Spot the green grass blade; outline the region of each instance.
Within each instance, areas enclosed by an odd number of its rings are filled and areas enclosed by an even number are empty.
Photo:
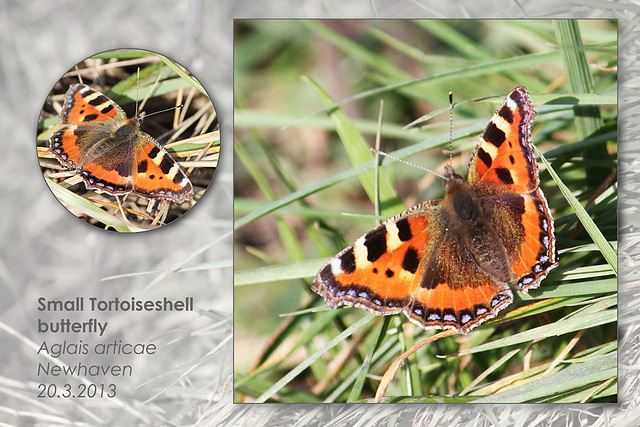
[[[589,313],[560,320],[550,324],[534,328],[529,330],[468,349],[463,350],[456,355],[460,356],[510,346],[561,335],[606,324],[617,322],[617,314],[616,310],[609,309],[601,312]]]
[[[353,40],[338,33],[319,21],[306,20],[301,22],[306,28],[334,45],[339,49],[343,51],[346,55],[351,56],[363,63],[389,76],[393,76],[399,79],[407,79],[411,76],[392,62],[384,59],[383,57],[372,52],[364,46],[353,41]]]
[[[392,92],[413,87],[413,86],[428,82],[433,84],[447,80],[454,79],[460,79],[493,73],[509,68],[518,69],[540,66],[542,64],[556,60],[559,56],[559,52],[526,55],[509,58],[503,60],[489,61],[483,63],[455,69],[406,81],[391,83],[379,88],[368,90],[352,96],[345,98],[330,105],[315,110],[301,116],[291,124],[296,123],[316,114],[328,112],[347,103],[385,93]]]
[[[253,269],[235,271],[234,276],[234,286],[240,286],[265,283],[277,281],[292,280],[313,277],[316,273],[328,260],[328,259],[312,259],[293,263],[289,263],[270,266],[261,267]]]
[[[379,349],[386,335],[391,318],[387,317],[377,330],[377,334],[375,337],[375,345],[370,346],[365,357],[363,364],[361,365],[357,376],[348,398],[346,402],[354,402],[360,398],[364,385],[366,379],[370,369],[375,352]]]
[[[565,68],[567,72],[569,86],[572,92],[578,94],[593,92],[594,82],[584,48],[578,22],[574,20],[554,20],[553,24]],[[603,127],[603,122],[599,108],[594,105],[574,106],[575,126],[582,140],[596,134]],[[594,165],[586,167],[587,181],[591,187],[596,188],[604,181],[611,172],[611,168]],[[585,149],[583,155],[585,160],[595,162],[608,156],[606,144],[600,144]]]
[[[617,353],[613,353],[596,357],[583,363],[568,367],[561,371],[543,378],[531,383],[514,387],[502,392],[476,400],[474,403],[512,403],[539,402],[569,391],[581,389],[586,384],[594,383],[598,384],[617,376]]]
[[[345,339],[370,322],[375,319],[376,316],[372,314],[368,314],[345,330],[320,349],[291,370],[271,387],[255,400],[255,403],[264,403],[286,385],[332,348],[344,341]]]
[[[234,144],[235,153],[238,159],[251,175],[266,200],[272,201],[277,198],[271,187],[269,181],[261,169],[256,162],[254,157],[250,154],[243,144],[239,143]],[[294,259],[302,259],[304,251],[293,227],[279,215],[276,219],[276,224],[283,244],[287,249],[287,253]]]
[[[580,203],[570,190],[562,181],[549,162],[545,158],[539,150],[534,145],[534,149],[546,167],[548,171],[558,186],[563,195],[568,202],[587,232],[591,237],[603,256],[614,272],[617,276],[617,252],[607,240]]]
[[[107,213],[100,208],[83,197],[79,196],[60,185],[45,177],[46,183],[60,202],[69,210],[76,215],[84,214],[98,221],[107,227],[111,227],[120,232],[131,232],[129,228],[122,220]]]
[[[352,164],[356,166],[373,161],[374,157],[367,142],[364,139],[354,124],[342,110],[338,109],[334,109],[328,113],[333,121],[337,132],[348,154]],[[370,170],[359,174],[360,182],[367,193],[371,201],[375,203],[378,192],[381,203],[381,213],[391,216],[404,211],[404,206],[395,191],[392,184],[387,176],[381,178],[379,184],[379,188],[376,188],[376,183],[375,172]],[[331,106],[334,103],[327,93],[315,82],[311,78],[306,78],[314,87],[324,103]]]

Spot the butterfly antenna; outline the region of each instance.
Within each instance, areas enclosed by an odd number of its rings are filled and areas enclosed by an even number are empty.
[[[370,148],[371,151],[379,155],[390,158],[399,162],[415,167],[419,169],[435,175],[443,179],[445,179],[446,178],[442,175],[430,169],[421,166],[414,163],[409,162],[394,156],[378,150],[374,148]]]
[[[379,158],[381,139],[381,131],[383,114],[384,100],[380,98],[380,103],[379,110],[376,136],[375,143],[375,151],[376,155],[375,159],[376,163],[375,174],[375,186],[376,190],[375,197],[375,214],[379,216],[380,214],[380,208],[379,185],[379,169],[380,163]],[[378,226],[380,223],[380,219],[376,220]]]
[[[155,91],[155,90],[158,85],[159,81],[161,78],[163,73],[161,72],[160,72],[156,79],[156,80],[147,93],[145,97],[140,104],[140,109],[142,109],[145,107],[146,103]],[[138,67],[138,76],[140,71]],[[138,95],[137,98],[139,98]]]
[[[138,105],[139,99],[139,79],[140,69],[138,66],[137,71],[136,91],[136,108],[135,106],[136,116],[140,115],[139,114],[139,108],[138,110],[139,104]]]
[[[452,168],[452,155],[453,151],[452,149],[453,127],[453,93],[451,90],[449,93],[449,99],[450,107],[449,105],[450,119],[450,123],[449,134],[450,138],[449,143],[449,149],[450,165]]]
[[[145,118],[149,117],[153,115],[162,113],[168,111],[176,109],[181,108],[183,107],[183,104],[167,108],[163,110],[157,111],[147,114],[145,114]]]

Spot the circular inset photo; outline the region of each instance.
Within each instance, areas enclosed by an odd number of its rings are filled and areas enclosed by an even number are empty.
[[[122,232],[146,231],[171,223],[192,208],[208,187],[216,170],[220,146],[219,122],[213,104],[201,84],[185,68],[168,58],[150,51],[127,49],[118,49],[97,54],[75,65],[55,84],[42,109],[38,123],[37,152],[44,178],[53,193],[69,212],[89,223],[101,228]]]

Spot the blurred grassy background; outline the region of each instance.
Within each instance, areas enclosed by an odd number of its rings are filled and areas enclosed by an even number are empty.
[[[261,397],[278,401],[340,401],[369,398],[390,360],[413,340],[433,334],[409,325],[387,337],[384,355],[354,395],[353,375],[378,337],[384,337],[389,321],[378,331],[374,323],[303,372],[291,375],[293,367],[306,361],[330,339],[365,315],[365,311],[351,308],[284,318],[278,316],[312,306],[327,307],[310,292],[310,280],[325,260],[376,225],[376,216],[342,216],[342,212],[374,215],[373,204],[358,179],[343,176],[354,168],[345,150],[345,137],[334,132],[339,123],[350,123],[372,146],[381,99],[385,100],[381,134],[384,152],[399,151],[413,162],[440,172],[448,160],[449,133],[448,92],[454,91],[454,169],[463,175],[477,137],[497,106],[511,89],[522,84],[528,88],[539,116],[533,127],[533,140],[584,207],[592,196],[597,202],[588,211],[607,240],[616,242],[616,140],[617,30],[615,21],[579,21],[578,38],[586,47],[587,66],[568,56],[562,29],[550,21],[477,21],[473,20],[411,21],[296,21],[266,20],[262,21],[236,21],[234,50],[235,148],[234,183],[236,228],[234,251],[236,282],[234,299],[236,399]],[[517,358],[502,346],[473,356],[439,359],[435,355],[455,353],[475,345],[569,316],[578,309],[563,309],[568,303],[591,304],[599,297],[606,302],[600,310],[615,313],[615,275],[596,248],[575,249],[592,241],[547,172],[541,167],[542,186],[553,210],[562,264],[544,283],[558,293],[538,291],[519,299],[505,313],[537,298],[551,306],[539,316],[499,326],[483,326],[467,337],[443,339],[421,351],[389,395],[457,395],[483,372],[491,382],[536,365],[549,366],[564,348],[579,353],[608,344],[615,346],[615,320],[602,320],[573,349],[575,335],[564,335],[559,341],[547,330],[545,345],[523,346]],[[394,185],[383,201],[398,196],[405,208],[442,195],[442,181],[434,175],[401,164],[381,167],[381,175]],[[340,105],[346,116],[337,122],[323,111],[322,89],[336,102],[353,97]],[[608,373],[599,384],[606,384],[598,398],[615,401],[615,380]],[[580,280],[606,280],[595,296],[585,296]],[[279,395],[264,392],[286,374],[297,377],[286,389],[278,388]],[[575,402],[590,394],[575,390],[599,386],[587,381],[563,398]],[[434,111],[422,127],[403,130],[403,126]],[[580,113],[588,124],[574,120],[575,101],[592,110]],[[385,218],[399,209],[390,202],[382,208]],[[336,371],[331,366],[332,360],[343,358],[345,353],[350,355]],[[599,310],[597,306],[587,304],[586,312]],[[593,95],[579,93],[584,84]],[[427,374],[416,384],[415,373]],[[330,371],[331,382],[320,384]],[[496,393],[484,388],[477,395]],[[526,401],[548,401],[537,396]],[[262,271],[261,266],[278,266]]]

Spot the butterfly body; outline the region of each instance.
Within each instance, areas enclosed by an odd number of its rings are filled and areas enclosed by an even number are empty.
[[[120,106],[103,94],[83,84],[74,84],[68,89],[60,116],[60,127],[55,131],[50,139],[50,150],[62,165],[77,172],[83,180],[86,188],[99,190],[112,195],[122,195],[134,191],[144,197],[167,199],[179,204],[193,197],[193,186],[184,173],[167,152],[149,135],[140,130],[142,116],[128,118]]]
[[[333,309],[341,305],[357,306],[381,315],[403,313],[413,322],[425,328],[455,329],[462,334],[496,315],[514,300],[509,284],[516,284],[521,292],[538,287],[549,270],[557,266],[553,222],[547,202],[539,186],[538,171],[531,145],[530,127],[535,114],[525,88],[515,88],[496,112],[482,135],[470,162],[467,181],[453,172],[452,166],[445,166],[445,199],[424,202],[387,221],[362,237],[331,260],[316,276],[312,289],[323,297]]]

